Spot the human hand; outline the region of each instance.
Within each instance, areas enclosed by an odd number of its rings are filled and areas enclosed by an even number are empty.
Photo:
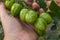
[[[5,8],[4,4],[2,3],[0,3],[0,16],[3,27],[4,33],[4,40],[36,40],[38,36],[37,35],[34,31],[34,30],[30,28],[31,26],[32,25],[27,25],[27,24],[20,21],[16,18],[12,17],[13,16],[8,15],[8,12]]]
[[[20,21],[19,20],[19,19],[13,17],[7,14],[9,13],[5,8],[4,4],[2,3],[0,3],[0,16],[3,27],[4,33],[5,37],[4,35],[4,40],[36,40],[38,36],[37,35],[31,27],[33,27],[33,26]],[[36,4],[38,5],[37,2]],[[33,6],[33,8],[34,8],[34,7]],[[41,13],[41,10],[40,11]]]

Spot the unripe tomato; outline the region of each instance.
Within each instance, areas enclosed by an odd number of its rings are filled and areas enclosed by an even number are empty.
[[[25,19],[27,23],[33,24],[36,20],[37,18],[37,12],[36,12],[32,10],[30,10],[26,15]]]
[[[45,31],[42,31],[38,29],[35,29],[35,30],[38,35],[39,36],[43,36],[45,33]]]
[[[43,37],[39,37],[38,40],[45,40],[45,38]]]
[[[25,17],[26,15],[29,11],[29,9],[22,9],[20,13],[20,19],[23,21],[25,21]]]
[[[38,18],[35,23],[34,25],[36,30],[37,29],[42,31],[46,30],[46,28],[47,24],[45,20],[41,18]]]
[[[46,20],[47,23],[51,23],[52,21],[52,17],[47,13],[41,13],[40,16],[42,18],[45,20]]]
[[[20,11],[22,8],[22,6],[20,4],[16,3],[14,3],[11,9],[11,12],[12,16],[18,16],[20,12]]]
[[[14,0],[6,0],[5,3],[6,8],[10,10],[13,4],[14,4]]]

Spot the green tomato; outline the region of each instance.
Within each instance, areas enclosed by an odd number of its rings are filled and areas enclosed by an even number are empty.
[[[21,12],[22,6],[20,4],[16,3],[14,3],[11,9],[11,15],[14,16],[19,16],[20,10]]]
[[[38,40],[45,40],[45,38],[43,37],[39,37]]]
[[[45,19],[47,23],[51,23],[52,21],[52,17],[47,13],[43,13],[39,15],[41,16],[40,17],[44,19],[44,21]]]
[[[23,21],[25,21],[25,18],[26,14],[30,11],[27,9],[22,9],[20,13],[20,19]]]
[[[38,35],[38,36],[42,36],[45,35],[45,31],[41,31],[41,30],[35,28],[35,30]]]
[[[10,10],[13,4],[14,4],[14,0],[6,0],[5,3],[6,8]]]
[[[40,20],[45,24],[43,25],[47,26],[47,22],[42,18],[38,18],[39,22]]]
[[[25,18],[26,22],[32,24],[36,21],[37,17],[37,12],[36,12],[32,10],[31,10],[26,14]]]
[[[38,18],[35,23],[34,25],[36,30],[37,29],[38,29],[42,31],[46,30],[47,23],[46,22],[43,18]]]

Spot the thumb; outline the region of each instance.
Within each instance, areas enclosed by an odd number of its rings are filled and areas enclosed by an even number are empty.
[[[5,16],[8,12],[5,7],[4,3],[2,2],[0,2],[0,16],[3,14],[5,14]],[[4,12],[5,12],[6,13],[4,13]]]
[[[5,8],[4,3],[2,2],[0,2],[0,8]]]

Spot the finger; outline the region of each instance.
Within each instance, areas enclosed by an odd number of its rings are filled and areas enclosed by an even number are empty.
[[[8,11],[7,11],[3,2],[0,2],[0,17],[1,15],[2,14],[7,14]],[[5,12],[6,13],[4,13],[4,12]]]
[[[57,5],[60,6],[60,0],[54,0]]]
[[[32,5],[33,1],[34,0],[25,0],[25,1],[30,7]]]
[[[4,7],[3,8],[5,7],[3,2],[0,2],[0,7]]]
[[[51,3],[51,1],[46,1],[47,7],[49,7]]]
[[[21,24],[19,23],[19,21],[13,17],[9,15],[7,15],[8,13],[7,10],[4,8],[4,4],[0,4],[0,7],[1,9],[0,9],[0,13],[1,13],[1,22],[2,22],[3,28],[4,30],[5,37],[10,37],[8,38],[9,40],[11,39],[18,39],[16,37],[19,37],[20,39],[22,39],[23,36],[23,40],[25,39],[30,40],[31,39],[31,40],[36,40],[37,36],[34,31],[30,31],[28,28],[24,31]],[[23,35],[23,33],[26,33]],[[22,38],[21,35],[23,35]],[[29,31],[27,32],[28,29]],[[19,34],[19,33],[21,33]],[[27,38],[26,37],[27,36]],[[9,39],[9,38],[11,38]],[[31,37],[30,37],[31,36]],[[15,37],[15,38],[14,37]]]
[[[37,10],[41,7],[35,2],[33,2],[32,7],[32,9]]]
[[[44,12],[43,8],[41,8],[37,11],[40,13],[43,13]]]
[[[22,27],[17,19],[9,15],[8,14],[7,10],[5,8],[3,3],[0,3],[0,16],[3,27],[4,31],[4,34],[7,35],[14,34],[15,33],[16,35],[17,32],[22,30]]]

